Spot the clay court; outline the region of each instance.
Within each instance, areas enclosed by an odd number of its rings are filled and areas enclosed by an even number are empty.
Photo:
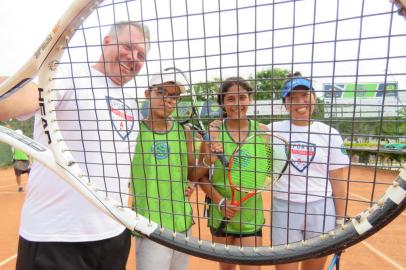
[[[406,249],[406,236],[404,232],[406,224],[406,214],[404,211],[398,218],[382,230],[370,238],[350,248],[343,254],[341,262],[341,269],[365,269],[369,270],[388,269],[406,269],[406,256],[403,254]],[[1,215],[0,236],[0,270],[11,270],[15,268],[20,210],[24,199],[24,193],[17,192],[17,185],[15,184],[14,173],[12,169],[2,169],[0,172],[0,211]],[[359,183],[352,183],[350,187],[350,197],[354,199],[368,201],[371,191],[366,183],[361,183],[362,179],[376,179],[380,182],[390,183],[395,178],[398,173],[394,171],[380,170],[375,172],[371,169],[353,166],[351,169],[351,179],[359,180]],[[190,269],[217,269],[217,262],[205,260],[192,256]],[[350,207],[350,212],[355,212],[365,208],[365,204],[358,202]],[[135,263],[134,252],[132,249],[127,269],[135,269]],[[387,187],[384,185],[378,185],[375,194],[379,195]],[[192,196],[192,200],[204,197],[200,192]],[[265,266],[261,269],[274,269],[274,266]],[[23,180],[26,185],[26,175]],[[208,230],[204,230],[204,233],[208,234]],[[205,225],[205,221],[202,221],[202,225]],[[194,214],[197,215],[196,208]]]

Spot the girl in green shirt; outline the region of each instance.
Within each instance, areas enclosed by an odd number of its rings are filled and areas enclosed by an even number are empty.
[[[232,245],[237,245],[250,246],[261,245],[262,239],[262,227],[264,220],[261,195],[254,196],[246,201],[239,207],[234,206],[230,204],[231,192],[227,178],[227,172],[216,155],[217,152],[222,152],[228,160],[239,142],[244,141],[252,132],[261,131],[268,131],[266,126],[257,122],[247,118],[248,107],[252,101],[252,88],[247,81],[238,77],[227,78],[222,84],[218,96],[218,103],[222,107],[224,114],[224,120],[219,127],[217,122],[216,129],[210,128],[210,142],[203,142],[200,159],[200,164],[204,167],[207,173],[209,167],[214,166],[213,174],[210,180],[202,180],[200,185],[212,202],[209,209],[209,226],[215,242]],[[235,265],[220,263],[220,269],[235,269]],[[220,223],[225,217],[229,220],[227,225],[223,230],[219,229]],[[260,269],[260,266],[246,266],[241,265],[239,269]],[[255,147],[253,144],[252,151],[251,155],[255,155]],[[237,199],[240,195],[236,194]]]

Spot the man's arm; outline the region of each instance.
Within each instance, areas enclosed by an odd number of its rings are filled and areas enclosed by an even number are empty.
[[[23,87],[23,88],[6,98],[0,100],[0,121],[3,121],[23,115],[32,113],[39,109],[37,85],[32,82],[30,82]],[[8,78],[0,76],[0,83]]]

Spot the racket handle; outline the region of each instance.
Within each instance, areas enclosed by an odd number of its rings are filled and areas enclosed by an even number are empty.
[[[223,153],[218,153],[216,154],[219,159],[225,168],[228,168],[229,164],[229,162]]]
[[[214,233],[217,234],[226,234],[225,230],[228,222],[229,221],[225,219],[223,220],[222,220],[218,228],[214,229]]]
[[[229,162],[225,156],[224,153],[216,153],[216,154],[218,158],[221,162],[224,167],[227,168],[228,168]],[[204,141],[209,142],[210,142],[211,139],[208,133],[206,132],[204,132],[203,139]]]

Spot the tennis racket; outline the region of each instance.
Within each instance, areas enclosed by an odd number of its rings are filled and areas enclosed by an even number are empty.
[[[187,1],[176,2],[168,0],[156,1],[110,1],[76,0],[61,18],[27,64],[0,86],[0,112],[3,100],[10,98],[27,82],[38,75],[40,118],[46,139],[40,143],[4,127],[0,127],[0,141],[20,149],[49,168],[78,191],[99,209],[128,228],[166,246],[195,256],[224,262],[256,265],[286,263],[329,255],[354,245],[377,232],[400,215],[406,207],[406,174],[402,160],[391,163],[372,158],[373,155],[404,154],[401,150],[386,150],[381,146],[386,138],[404,144],[403,84],[406,75],[402,61],[406,56],[403,47],[399,48],[395,44],[406,44],[406,30],[404,18],[398,15],[396,7],[386,1],[321,1],[216,1],[198,1],[192,5]],[[350,191],[341,199],[346,202],[349,221],[342,226],[305,241],[277,247],[264,234],[262,246],[226,245],[215,243],[205,226],[206,218],[195,214],[195,224],[191,235],[176,233],[155,223],[133,211],[124,198],[129,193],[126,184],[131,179],[123,179],[119,189],[113,189],[100,173],[109,173],[119,167],[124,171],[130,170],[134,139],[128,136],[129,131],[137,131],[136,91],[148,88],[147,80],[151,72],[169,64],[177,67],[190,76],[189,81],[207,83],[230,76],[248,77],[253,81],[257,101],[253,101],[250,117],[259,120],[266,116],[267,120],[275,121],[288,117],[280,106],[280,82],[287,78],[275,69],[299,70],[314,81],[320,96],[318,119],[335,126],[347,139],[344,147],[354,158],[350,171],[361,171],[360,175],[349,174],[348,181],[352,191],[365,192],[356,198]],[[150,52],[145,59],[144,69],[134,78],[135,83],[120,87],[108,88],[97,85],[84,89],[77,84],[65,89],[58,88],[60,82],[105,79],[105,75],[88,73],[81,77],[76,75],[76,66],[84,66],[88,70],[98,62],[106,31],[120,21],[134,21],[148,25],[151,30]],[[244,192],[267,190],[272,181],[262,180],[253,187],[238,181],[244,170],[231,170],[232,183]],[[63,101],[58,91],[68,91],[75,108],[61,108],[56,104]],[[120,153],[113,147],[103,147],[119,140],[128,144],[127,150]],[[109,159],[101,159],[95,164],[89,164],[86,155],[108,155]],[[87,111],[92,111],[98,118],[77,120]],[[116,77],[128,76],[128,65],[123,61],[121,71]],[[372,136],[376,144],[366,146],[357,143]],[[382,82],[374,88],[358,86],[368,82]],[[108,170],[86,170],[94,165],[108,166]],[[61,76],[59,70],[64,68],[70,70],[70,76]],[[76,118],[58,117],[70,110]],[[65,134],[71,127],[78,136],[72,137]],[[268,172],[254,170],[260,180]],[[83,140],[82,136],[96,133],[92,140]],[[106,91],[103,97],[93,97],[99,90]],[[107,98],[113,93],[120,93],[121,98]],[[270,230],[271,226],[268,219],[262,228]],[[124,155],[127,161],[123,163],[115,158]],[[239,162],[236,154],[231,164],[236,166]],[[192,207],[199,208],[204,202],[196,202]],[[122,49],[124,44],[112,44],[111,50],[115,46]],[[330,87],[326,85],[344,84],[344,87]],[[385,179],[381,178],[381,169],[385,169]],[[361,151],[359,161],[355,161],[357,152]],[[374,125],[374,130],[360,128]],[[118,173],[109,177],[117,181]],[[128,106],[132,108],[134,114],[129,114]],[[97,143],[97,148],[85,149]],[[362,157],[371,152],[370,159]],[[391,125],[398,127],[389,132]],[[83,92],[90,94],[83,99]],[[191,123],[196,119],[189,117]],[[123,91],[131,94],[122,95]],[[110,125],[107,129],[103,123]]]
[[[227,170],[227,176],[228,184],[231,190],[231,199],[230,204],[234,206],[239,207],[246,201],[260,193],[272,190],[272,186],[282,176],[288,165],[290,157],[290,148],[289,144],[283,137],[275,135],[269,132],[257,132],[249,136],[242,142],[238,142],[236,147],[228,161],[221,161]],[[216,231],[225,233],[226,227],[229,221],[228,219],[223,219]]]
[[[166,72],[173,73],[174,79],[176,81],[180,81],[184,82],[186,92],[182,94],[175,111],[172,115],[179,122],[183,125],[190,123],[192,124],[193,128],[201,131],[205,130],[205,126],[200,118],[199,109],[200,107],[198,103],[197,96],[194,89],[189,77],[185,72],[180,69],[176,67],[168,67],[163,70]]]
[[[340,261],[342,253],[341,251],[334,254],[334,256],[328,268],[328,270],[332,270],[334,269],[339,270],[340,268]]]
[[[194,134],[193,138],[195,142],[199,142],[196,146],[203,141],[210,141],[210,133],[203,122],[209,120],[210,115],[205,119],[201,118],[200,110],[202,109],[202,102],[198,102],[198,95],[195,90],[189,76],[185,72],[180,69],[176,67],[169,67],[164,69],[165,72],[173,73],[175,81],[178,81],[178,77],[184,83],[186,91],[182,94],[178,103],[176,109],[172,115],[173,118],[183,125],[188,125],[193,133]],[[228,163],[222,154],[218,154],[218,158],[224,163]],[[195,147],[195,151],[198,151],[199,147]]]

